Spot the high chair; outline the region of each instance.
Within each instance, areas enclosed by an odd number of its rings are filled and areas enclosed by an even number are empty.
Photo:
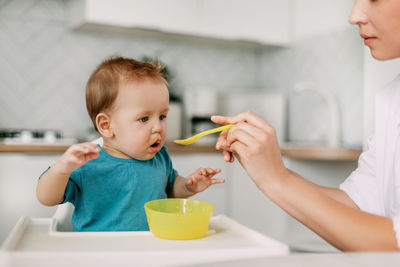
[[[69,202],[62,204],[58,205],[56,210],[52,218],[57,220],[57,231],[66,232],[73,231],[72,224],[72,215],[74,211],[74,206],[70,203]]]

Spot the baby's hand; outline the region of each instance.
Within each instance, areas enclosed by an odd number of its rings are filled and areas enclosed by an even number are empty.
[[[212,177],[216,174],[221,172],[221,169],[202,168],[198,168],[196,172],[187,177],[185,185],[187,190],[192,193],[198,193],[203,191],[211,185],[216,184],[223,183],[226,181],[223,179],[212,179]]]
[[[78,144],[75,144],[69,147],[58,162],[57,161],[53,167],[57,169],[58,172],[68,175],[73,171],[81,166],[87,162],[98,157],[100,149],[96,144],[90,143],[82,143]]]

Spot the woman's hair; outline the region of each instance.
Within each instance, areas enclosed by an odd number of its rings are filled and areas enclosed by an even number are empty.
[[[131,82],[142,82],[147,80],[158,81],[168,84],[163,73],[164,67],[159,61],[152,63],[138,61],[130,58],[116,57],[112,57],[103,61],[94,71],[87,82],[86,89],[86,104],[89,115],[93,123],[94,127],[97,132],[96,120],[96,116],[101,112],[111,107],[117,97],[119,88],[121,84],[125,84]]]

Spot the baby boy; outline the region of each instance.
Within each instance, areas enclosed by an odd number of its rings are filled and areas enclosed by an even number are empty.
[[[37,187],[37,198],[43,205],[51,206],[70,201],[75,207],[72,222],[74,231],[137,231],[148,230],[144,206],[146,202],[156,199],[167,198],[186,198],[204,190],[214,184],[223,183],[225,179],[212,179],[221,169],[200,168],[186,178],[179,175],[172,165],[168,152],[164,145],[166,137],[166,122],[169,105],[168,85],[162,73],[163,65],[143,62],[121,57],[113,57],[102,62],[91,75],[86,87],[86,103],[88,112],[95,128],[103,138],[103,146],[90,143],[75,144],[68,148],[61,158],[40,177]]]

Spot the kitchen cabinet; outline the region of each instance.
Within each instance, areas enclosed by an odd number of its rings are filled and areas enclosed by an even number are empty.
[[[317,252],[333,252],[337,250],[302,224],[290,216],[269,199],[262,193],[248,176],[241,166],[237,162],[232,164],[230,172],[231,172],[230,198],[231,217],[241,223],[264,234],[287,244],[293,249],[300,251]],[[338,187],[341,182],[357,167],[357,161],[331,161],[301,160],[284,157],[283,159],[286,167],[298,173],[314,183],[329,187]]]
[[[192,198],[208,202],[214,205],[214,210],[213,215],[217,215],[221,214],[230,215],[230,204],[231,194],[230,189],[232,182],[230,164],[224,162],[223,157],[218,153],[206,153],[202,154],[171,154],[171,159],[173,163],[173,166],[178,172],[180,176],[187,177],[197,169],[201,167],[206,168],[220,168],[222,172],[214,177],[225,179],[225,183],[213,185],[204,191],[195,195]]]
[[[38,178],[43,171],[49,166],[53,164],[61,155],[50,155],[46,154],[38,155],[31,155],[19,153],[4,153],[0,155],[0,209],[1,215],[0,226],[0,244],[21,216],[44,217],[50,217],[55,211],[55,207],[46,207],[40,204],[36,197],[36,186]]]
[[[110,29],[127,30],[132,33],[154,32],[196,37],[234,41],[240,41],[271,45],[287,45],[290,41],[290,20],[291,0],[165,0],[161,1],[153,0],[75,0],[70,2],[71,25],[77,29],[98,29],[103,30]]]
[[[287,231],[287,216],[285,212],[265,196],[257,187],[237,161],[231,164],[230,177],[231,182],[230,187],[230,216],[237,221],[251,228],[275,239],[285,242],[285,231]]]

